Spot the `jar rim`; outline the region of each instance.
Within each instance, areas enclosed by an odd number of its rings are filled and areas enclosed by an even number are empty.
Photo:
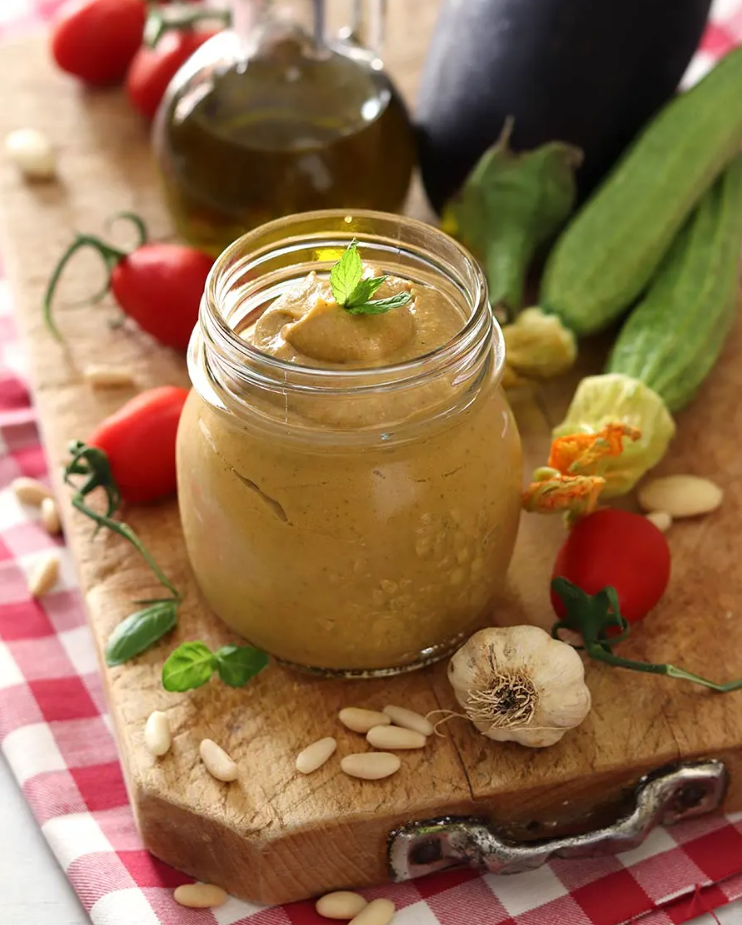
[[[407,384],[453,362],[467,342],[477,338],[478,330],[485,326],[494,347],[493,377],[499,382],[503,372],[505,355],[504,337],[489,304],[486,279],[480,267],[468,250],[439,228],[410,217],[369,210],[331,209],[288,215],[264,224],[235,240],[216,259],[207,278],[200,316],[201,331],[222,356],[232,355],[232,372],[239,374],[239,358],[249,359],[251,365],[268,377],[278,379],[291,388],[301,388],[303,379],[308,388],[325,392],[345,392],[349,389],[374,389],[391,380]],[[252,257],[254,262],[284,249],[305,247],[311,243],[346,244],[355,238],[361,246],[373,246],[375,240],[398,241],[398,253],[415,252],[429,261],[430,253],[425,246],[415,242],[416,237],[429,238],[456,257],[472,291],[468,298],[472,312],[452,339],[420,356],[392,364],[359,368],[318,367],[299,364],[264,353],[238,335],[218,307],[225,283],[239,261]],[[450,279],[454,276],[450,266],[442,266],[439,259],[432,265]],[[457,287],[463,296],[462,281],[456,278]],[[291,383],[286,383],[286,374],[291,376]]]

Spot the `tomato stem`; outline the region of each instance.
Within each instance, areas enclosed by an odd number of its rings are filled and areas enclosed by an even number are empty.
[[[109,216],[105,224],[105,228],[110,228],[118,221],[125,220],[133,224],[137,233],[138,239],[132,250],[136,250],[147,242],[149,237],[147,228],[143,219],[135,213],[128,211],[119,211]]]
[[[643,672],[662,675],[683,680],[687,680],[718,692],[730,692],[735,690],[742,689],[742,678],[724,684],[720,684],[667,663],[647,663],[628,659],[615,655],[610,649],[609,645],[602,645],[588,644],[585,648],[590,658],[613,666]]]
[[[173,595],[173,599],[177,605],[182,601],[182,596],[164,574],[148,550],[128,524],[111,519],[121,504],[121,494],[112,474],[106,452],[96,447],[92,447],[80,441],[74,441],[69,446],[71,458],[64,471],[65,483],[76,489],[71,501],[75,508],[97,524],[95,534],[103,526],[124,538],[137,550],[157,579]],[[101,514],[89,507],[85,501],[86,496],[98,488],[103,488],[107,501],[106,514]],[[77,484],[70,478],[74,475],[88,476],[81,484]]]
[[[174,4],[167,7],[157,5],[150,7],[147,18],[144,35],[144,44],[153,49],[167,31],[182,30],[190,29],[199,22],[205,21],[218,22],[224,27],[228,27],[231,22],[231,12],[227,9],[193,7],[192,5]]]
[[[566,616],[552,626],[552,635],[559,640],[560,630],[567,629],[581,633],[584,645],[574,647],[585,651],[591,659],[619,668],[661,675],[691,682],[721,693],[742,689],[742,678],[721,684],[670,664],[664,663],[650,663],[624,658],[613,653],[612,647],[629,636],[629,625],[621,613],[616,589],[609,586],[594,595],[589,595],[564,577],[557,577],[552,582],[552,588],[566,608]],[[617,627],[621,632],[617,635],[609,636],[608,631]]]
[[[45,294],[43,304],[43,314],[45,325],[56,340],[62,343],[62,338],[52,316],[53,301],[57,286],[68,263],[77,252],[85,247],[91,247],[100,254],[106,266],[107,276],[104,287],[91,298],[91,302],[99,302],[109,289],[111,272],[115,266],[128,256],[129,252],[113,246],[94,235],[78,234],[59,260],[52,273]],[[133,250],[137,249],[147,242],[148,236],[144,221],[133,212],[119,212],[110,217],[107,224],[111,224],[120,219],[126,219],[134,224],[138,239]]]

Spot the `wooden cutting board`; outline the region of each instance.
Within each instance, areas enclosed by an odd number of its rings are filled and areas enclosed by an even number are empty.
[[[586,671],[595,706],[586,721],[558,745],[542,751],[492,743],[458,720],[423,751],[405,755],[401,772],[385,782],[362,782],[342,776],[336,759],[308,778],[294,772],[294,755],[307,744],[330,733],[339,739],[339,755],[357,750],[362,740],[338,726],[336,711],[351,704],[380,708],[391,701],[422,712],[456,706],[441,666],[383,682],[322,682],[273,666],[242,691],[214,683],[184,696],[166,693],[158,680],[165,655],[183,640],[201,638],[214,648],[235,639],[206,608],[191,577],[174,502],[125,511],[125,516],[178,587],[186,591],[179,627],[169,640],[128,665],[102,669],[128,789],[145,844],[156,855],[203,880],[219,883],[233,894],[261,902],[289,901],[335,888],[375,884],[387,879],[387,835],[398,824],[452,813],[485,816],[513,833],[537,836],[558,831],[622,796],[645,773],[677,761],[713,757],[724,760],[730,779],[725,808],[742,810],[742,693],[718,696],[687,684],[589,664]],[[60,497],[67,497],[58,477],[68,440],[85,435],[134,391],[92,392],[81,379],[84,364],[103,360],[133,368],[139,388],[187,381],[183,359],[157,345],[131,325],[112,330],[113,304],[71,306],[96,289],[101,269],[83,254],[68,270],[58,320],[68,347],[56,345],[42,326],[40,302],[50,269],[76,230],[102,231],[105,217],[120,209],[143,213],[156,237],[169,235],[144,128],[117,91],[88,92],[52,70],[41,41],[5,46],[0,54],[1,132],[32,125],[48,133],[59,152],[60,181],[49,185],[24,185],[7,162],[0,165],[5,259],[29,353],[43,436]],[[630,657],[675,663],[722,680],[742,675],[742,567],[738,550],[742,514],[742,409],[742,326],[737,325],[719,365],[692,406],[679,420],[679,434],[661,472],[696,472],[716,480],[727,491],[723,508],[707,518],[673,525],[669,538],[673,554],[672,584],[660,607],[621,649]],[[99,653],[112,629],[150,587],[151,577],[130,548],[105,532],[91,542],[91,526],[65,506],[65,524]],[[548,626],[552,618],[547,595],[547,573],[564,532],[558,519],[524,516],[508,596],[493,618],[502,623],[532,622]],[[414,96],[416,76],[437,6],[427,0],[396,0],[390,7],[389,67],[409,97]],[[550,426],[566,407],[570,386],[562,384],[514,402],[525,443],[527,468],[544,461]],[[223,745],[240,764],[239,782],[224,786],[209,777],[198,757],[198,742],[207,735]],[[167,710],[174,733],[172,752],[155,762],[143,747],[143,723],[153,709]]]

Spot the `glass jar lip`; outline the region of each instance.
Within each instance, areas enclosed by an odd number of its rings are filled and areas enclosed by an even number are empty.
[[[295,377],[305,375],[317,383],[342,381],[348,384],[367,382],[376,376],[406,379],[415,375],[423,365],[444,365],[458,354],[461,343],[473,337],[482,324],[482,315],[487,313],[494,351],[493,375],[498,382],[504,369],[505,345],[501,329],[489,304],[486,278],[475,258],[464,246],[440,229],[418,219],[392,213],[357,209],[329,209],[288,215],[266,223],[236,239],[216,259],[207,277],[202,311],[206,310],[210,321],[227,345],[264,369],[278,375],[289,372]],[[259,248],[268,254],[295,241],[304,246],[312,240],[326,240],[330,237],[347,237],[349,242],[354,238],[361,244],[385,232],[381,229],[372,234],[355,231],[349,226],[355,219],[383,225],[396,223],[425,234],[444,240],[466,264],[476,285],[476,298],[472,299],[473,310],[460,330],[448,341],[423,355],[390,365],[344,369],[309,366],[280,359],[258,350],[237,334],[215,307],[218,303],[220,278],[237,258],[257,252],[249,246],[271,238]],[[318,231],[290,233],[293,225],[317,222]],[[339,220],[349,224],[348,233],[329,226]],[[327,223],[326,231],[320,230],[323,222]],[[284,236],[279,234],[284,228],[288,233]]]

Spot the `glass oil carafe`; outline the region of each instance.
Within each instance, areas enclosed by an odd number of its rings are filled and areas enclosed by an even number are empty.
[[[285,214],[329,208],[397,210],[404,200],[416,157],[413,131],[403,103],[384,70],[377,51],[383,29],[384,0],[354,0],[351,25],[333,36],[326,24],[325,0],[233,0],[233,27],[209,39],[174,77],[160,107],[154,124],[154,143],[168,204],[181,238],[216,255],[244,232]],[[366,24],[372,34],[368,48],[361,44]]]

